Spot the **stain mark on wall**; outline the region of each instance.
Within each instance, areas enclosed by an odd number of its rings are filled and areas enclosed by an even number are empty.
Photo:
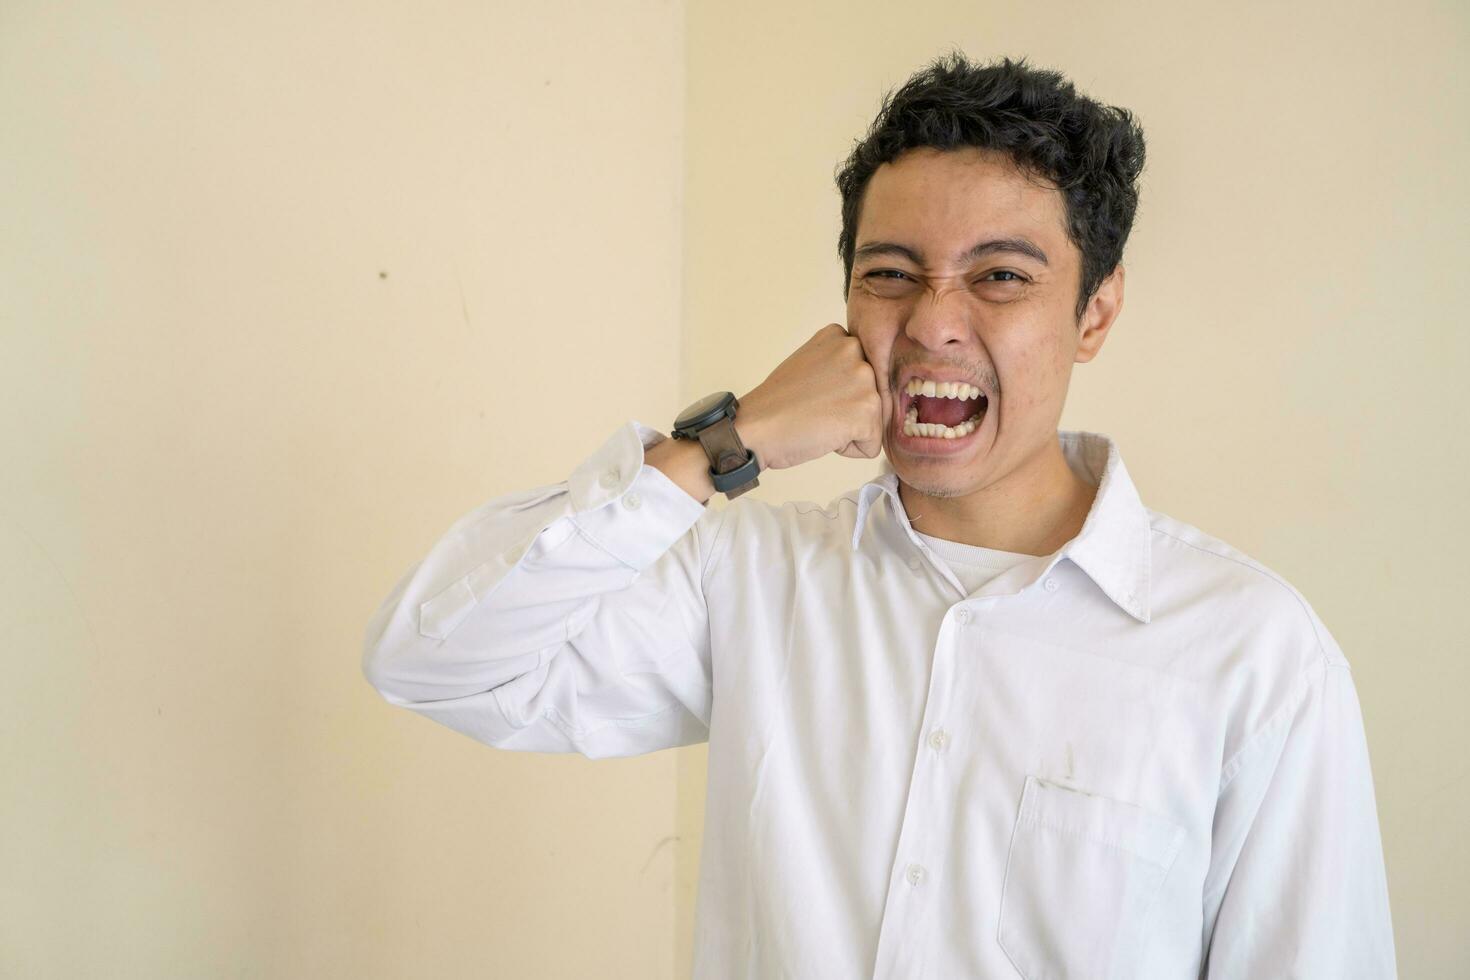
[[[655,844],[648,858],[643,866],[640,870],[640,878],[644,875],[655,858],[661,850],[671,843],[678,841],[680,839],[679,835],[667,835]]]

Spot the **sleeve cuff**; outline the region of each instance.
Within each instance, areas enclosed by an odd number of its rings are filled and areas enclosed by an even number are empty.
[[[645,451],[670,437],[634,420],[620,427],[603,445],[577,467],[568,480],[573,522],[588,539],[629,567],[641,571],[658,559],[706,513],[706,506],[693,498],[660,470],[643,462]]]

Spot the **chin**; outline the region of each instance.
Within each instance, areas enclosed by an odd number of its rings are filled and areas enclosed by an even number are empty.
[[[927,497],[938,498],[947,498],[965,496],[968,492],[967,490],[948,482],[938,483],[931,481],[912,481],[899,474],[899,480],[915,492]]]
[[[894,474],[899,482],[913,491],[930,497],[943,498],[961,496],[969,491],[961,485],[964,474],[958,471],[943,472],[943,462],[933,461],[939,465],[895,465],[885,450],[880,472]]]

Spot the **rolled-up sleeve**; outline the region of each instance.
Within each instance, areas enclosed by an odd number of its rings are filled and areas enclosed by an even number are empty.
[[[1350,669],[1329,638],[1326,649],[1298,679],[1292,697],[1277,714],[1227,765],[1216,811],[1211,872],[1205,896],[1205,976],[1213,980],[1282,977],[1340,980],[1395,977],[1396,969],[1386,876],[1363,720]]]
[[[721,525],[723,511],[705,507],[644,460],[644,451],[668,437],[633,420],[621,427],[564,481],[491,499],[455,522],[425,556],[404,574],[370,620],[364,640],[362,672],[384,698],[495,747],[548,752],[576,751],[591,757],[630,755],[707,739],[711,692],[709,628],[701,577]]]

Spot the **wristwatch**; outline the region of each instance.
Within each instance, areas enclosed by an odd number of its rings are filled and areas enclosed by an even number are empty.
[[[672,435],[674,439],[698,439],[711,462],[710,474],[716,490],[731,500],[759,485],[757,477],[761,467],[754,452],[743,445],[733,423],[740,403],[733,393],[724,390],[701,398],[683,411],[675,421]]]

